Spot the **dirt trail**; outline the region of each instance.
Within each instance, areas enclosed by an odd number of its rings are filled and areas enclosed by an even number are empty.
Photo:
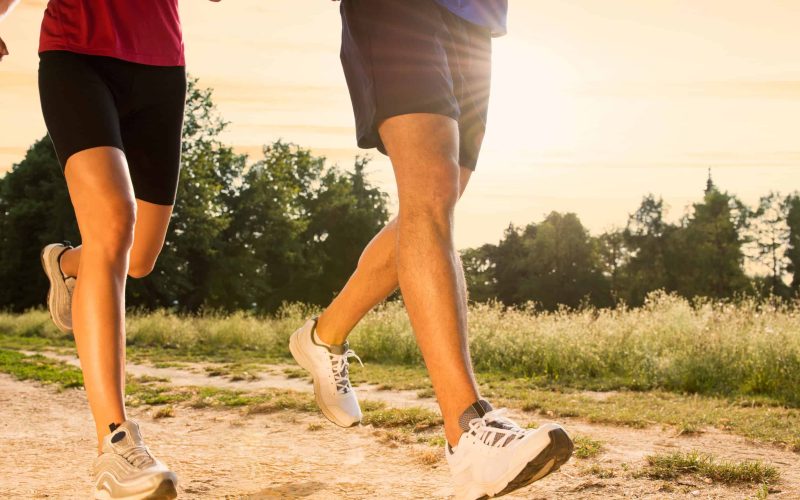
[[[320,499],[343,498],[446,498],[452,494],[447,468],[440,451],[424,445],[386,445],[376,438],[374,429],[364,426],[342,431],[318,415],[287,412],[269,415],[245,415],[236,410],[178,408],[174,418],[153,420],[149,408],[133,408],[131,416],[140,420],[151,448],[179,474],[181,498],[299,498]],[[655,428],[641,430],[588,424],[577,420],[566,420],[569,431],[604,441],[604,452],[595,460],[571,460],[561,471],[514,496],[503,497],[511,499],[612,498],[755,498],[755,487],[725,487],[693,479],[670,482],[634,479],[619,468],[624,462],[634,469],[641,466],[644,455],[673,450],[702,450],[726,459],[762,459],[780,468],[783,478],[769,498],[800,499],[800,461],[797,455],[713,430],[697,436],[674,436],[674,431]],[[93,432],[83,390],[60,391],[0,375],[0,458],[0,498],[87,498],[90,492],[89,471],[94,449]],[[273,386],[309,392],[310,386],[304,379],[289,379],[279,374],[259,374],[260,380],[235,382],[182,369],[129,365],[130,373],[170,378],[173,385],[209,385],[247,390]],[[401,393],[360,388],[362,396],[397,406],[435,406],[434,402],[409,391]],[[592,463],[617,470],[617,478],[601,479],[585,472]],[[523,422],[543,421],[536,415],[517,412],[513,415]]]
[[[298,369],[297,365],[270,365],[267,371],[258,371],[256,380],[231,380],[223,376],[208,376],[203,368],[219,366],[212,363],[197,365],[191,370],[172,367],[157,367],[129,362],[126,366],[127,373],[136,376],[149,376],[169,379],[170,385],[183,386],[213,387],[248,391],[271,388],[284,389],[309,393],[313,392],[313,386],[309,378],[289,378],[282,372],[286,368]],[[357,387],[360,398],[383,402],[394,407],[408,407],[413,406],[438,409],[435,400],[430,398],[419,398],[416,391],[390,391],[380,390],[377,385],[361,385]],[[80,367],[78,357],[46,352],[21,351],[27,355],[39,354]]]

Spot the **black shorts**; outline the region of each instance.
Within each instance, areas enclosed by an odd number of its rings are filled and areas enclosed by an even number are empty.
[[[471,23],[455,15],[432,0],[341,0],[342,32],[341,59],[354,110],[358,145],[363,148],[375,147],[386,153],[378,132],[379,125],[389,117],[413,113],[430,113],[444,115],[457,120],[460,134],[460,165],[472,169],[476,166],[486,125],[491,77],[491,34],[488,29]]]
[[[116,147],[125,153],[136,198],[148,202],[161,205],[174,205],[180,166],[182,125],[186,90],[186,75],[184,67],[162,67],[138,64],[108,57],[87,55],[64,51],[47,51],[40,54],[39,75],[39,90],[44,119],[63,170],[72,154],[91,148],[105,146]]]

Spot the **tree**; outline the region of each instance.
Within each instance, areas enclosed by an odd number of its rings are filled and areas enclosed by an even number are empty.
[[[602,234],[596,239],[597,251],[603,273],[609,281],[610,291],[615,302],[624,297],[624,278],[623,273],[630,260],[631,256],[629,251],[625,244],[625,235],[623,231],[615,229]]]
[[[525,241],[527,252],[525,263],[529,275],[521,285],[522,296],[529,300],[536,301],[549,310],[556,309],[560,304],[578,308],[585,299],[597,306],[611,306],[610,290],[601,270],[595,244],[575,214],[552,212],[537,227],[534,237]]]
[[[778,193],[772,192],[760,198],[758,209],[752,214],[752,220],[749,229],[750,240],[751,260],[756,264],[768,270],[768,275],[765,281],[766,291],[775,296],[788,296],[790,288],[783,281],[789,262],[787,251],[786,253],[790,230],[787,224],[787,214],[789,207],[786,198],[782,198]]]
[[[528,250],[524,241],[535,237],[537,229],[536,224],[530,224],[523,229],[516,228],[513,224],[509,224],[504,233],[502,240],[492,252],[487,252],[487,256],[492,260],[493,264],[488,267],[493,268],[496,298],[505,304],[522,304],[527,300],[522,289],[522,284],[530,278],[527,263]]]
[[[662,199],[657,199],[651,194],[644,197],[638,209],[629,216],[628,224],[622,234],[623,243],[628,250],[627,262],[622,270],[625,288],[621,293],[621,298],[631,305],[641,305],[649,293],[655,290],[670,288],[670,273],[666,265],[666,240],[675,228],[668,224],[664,220],[666,210]]]
[[[245,308],[263,312],[274,312],[285,301],[325,305],[343,285],[355,267],[362,249],[388,220],[387,195],[369,184],[365,177],[366,159],[357,159],[353,172],[343,173],[337,166],[325,168],[325,158],[313,156],[308,149],[278,141],[263,149],[263,158],[247,169],[236,196],[231,199],[231,222],[222,235],[224,250],[212,273],[213,288],[207,297],[206,306],[228,310]]]
[[[476,302],[485,302],[496,299],[498,295],[497,288],[495,254],[497,246],[490,244],[486,244],[476,248],[464,249],[460,254],[464,270],[465,278],[470,300]]]
[[[800,194],[795,193],[786,197],[784,202],[786,217],[786,223],[789,230],[787,248],[786,246],[785,255],[788,260],[787,268],[787,272],[792,273],[791,287],[795,294],[800,293]]]
[[[32,145],[21,162],[14,165],[10,171],[0,179],[0,281],[6,285],[0,288],[0,307],[18,311],[44,303],[48,282],[39,265],[39,254],[43,246],[49,243],[67,240],[74,242],[79,240],[77,225],[61,170],[49,137],[45,136]]]
[[[671,264],[680,271],[676,276],[675,291],[686,297],[704,296],[714,298],[725,298],[746,291],[749,283],[743,269],[744,255],[742,249],[743,239],[739,233],[747,227],[749,213],[746,207],[734,196],[721,192],[714,188],[706,193],[703,202],[694,204],[692,214],[684,219],[680,231],[673,235],[670,243],[672,255]]]
[[[316,194],[306,203],[310,221],[301,239],[305,242],[304,255],[307,282],[298,292],[298,299],[308,303],[326,305],[343,286],[356,267],[360,255],[366,245],[388,221],[388,195],[368,183],[364,172],[369,160],[357,157],[353,172],[342,172],[337,168],[330,168],[321,176]]]
[[[585,301],[598,306],[607,306],[612,304],[608,281],[603,275],[601,267],[597,241],[591,238],[575,214],[561,214],[553,211],[540,224],[530,224],[523,229],[509,224],[499,245],[488,245],[462,252],[466,277],[472,299],[478,301],[497,299],[508,305],[520,305],[532,300],[550,311],[561,305],[578,307]]]

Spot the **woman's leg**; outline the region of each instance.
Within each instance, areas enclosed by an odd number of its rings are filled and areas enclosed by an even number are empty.
[[[134,241],[130,253],[128,275],[133,278],[142,278],[148,275],[152,270],[163,246],[173,208],[173,205],[160,205],[136,199],[137,213],[134,231]],[[60,262],[62,273],[66,276],[77,276],[83,247],[79,246],[65,251],[62,255]]]
[[[82,244],[72,305],[73,330],[81,363],[87,395],[96,426],[98,442],[108,433],[110,424],[120,424],[126,420],[124,403],[125,357],[124,293],[130,252],[133,243],[137,209],[125,156],[121,150],[111,147],[97,147],[74,154],[67,161],[65,175],[81,235]]]

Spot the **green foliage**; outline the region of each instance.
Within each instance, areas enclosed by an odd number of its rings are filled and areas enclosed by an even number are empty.
[[[479,249],[464,252],[462,256],[469,285],[474,286],[470,291],[473,300],[497,298],[506,304],[520,305],[532,300],[549,311],[561,306],[578,307],[585,301],[601,306],[611,305],[611,297],[608,282],[602,274],[599,256],[594,242],[575,214],[561,214],[553,211],[539,224],[532,224],[521,230],[511,226],[506,231],[503,239],[498,246],[485,245]]]
[[[387,221],[386,195],[370,185],[365,176],[366,160],[358,159],[353,172],[343,172],[336,168],[325,168],[323,158],[313,156],[308,150],[280,142],[264,148],[264,158],[252,165],[244,175],[238,196],[231,201],[232,221],[221,237],[227,244],[212,274],[215,292],[208,297],[206,306],[225,310],[250,309],[260,312],[274,312],[285,302],[299,301],[320,305],[327,304],[355,267],[362,249]]]
[[[786,219],[786,223],[789,229],[787,247],[785,251],[785,255],[789,262],[787,264],[787,271],[793,274],[793,278],[791,283],[791,287],[795,294],[800,295],[800,194],[796,193],[787,197],[785,201]]]
[[[39,266],[39,253],[44,245],[65,240],[78,241],[77,226],[61,170],[49,137],[45,136],[30,147],[25,157],[0,179],[0,282],[5,283],[0,289],[0,307],[21,311],[43,303],[46,295],[47,281]]]
[[[762,279],[763,284],[761,293],[782,297],[789,297],[791,293],[784,279],[789,263],[787,248],[789,241],[790,227],[786,224],[790,198],[784,198],[776,192],[772,192],[760,199],[758,209],[753,213],[748,229],[748,244],[746,244],[750,261],[768,271]]]
[[[663,201],[650,194],[644,197],[638,209],[630,215],[626,229],[621,233],[626,257],[623,257],[627,262],[622,269],[617,271],[624,283],[619,298],[630,305],[642,305],[648,293],[656,290],[669,288],[669,271],[665,262],[667,258],[667,239],[674,229],[664,221],[665,209]]]
[[[673,233],[671,241],[672,258],[666,262],[670,269],[680,271],[675,273],[674,290],[686,297],[700,296],[714,298],[731,297],[747,289],[748,282],[743,269],[744,255],[742,249],[743,241],[739,233],[745,226],[748,215],[747,210],[735,197],[713,189],[705,194],[704,202],[693,204],[693,214],[686,219],[681,228]]]

